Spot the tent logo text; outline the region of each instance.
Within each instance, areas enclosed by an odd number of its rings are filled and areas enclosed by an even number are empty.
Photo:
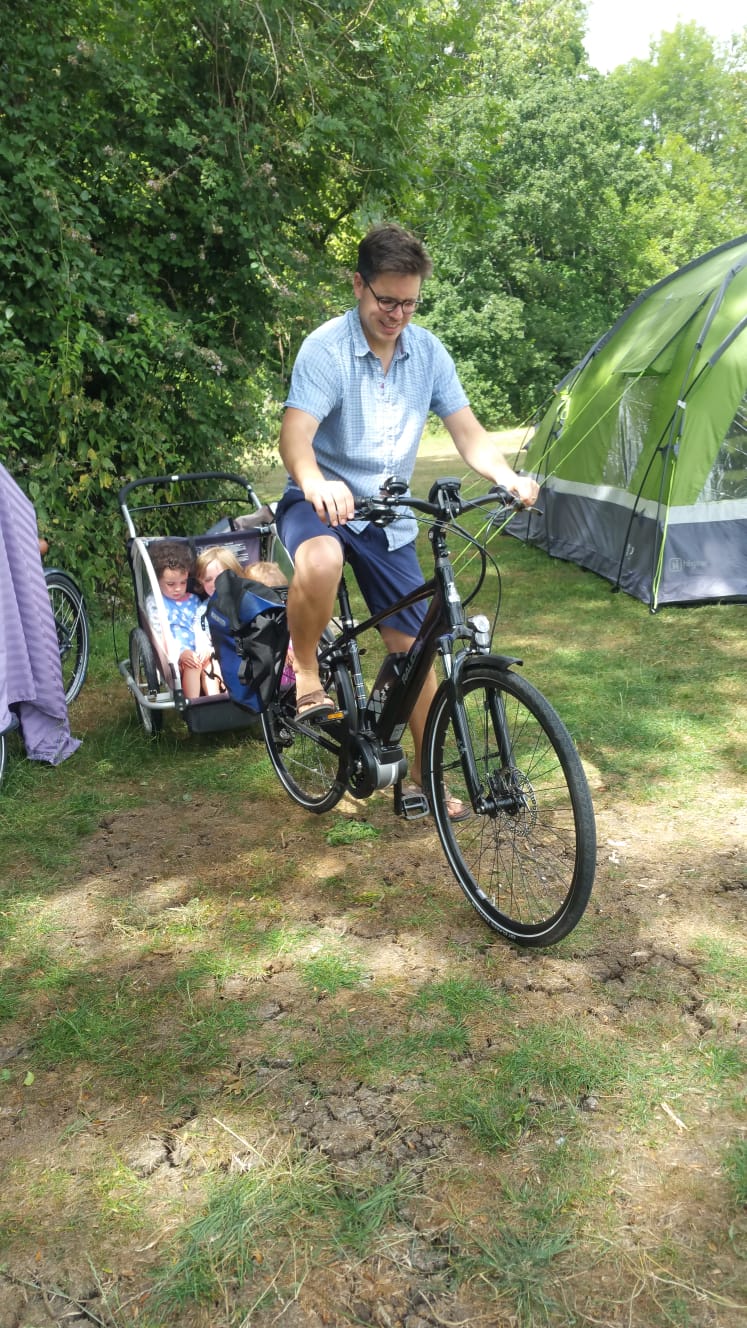
[[[704,561],[700,561],[693,559],[685,559],[678,557],[673,557],[669,559],[669,570],[676,573],[688,572],[687,573],[706,571],[708,564]]]

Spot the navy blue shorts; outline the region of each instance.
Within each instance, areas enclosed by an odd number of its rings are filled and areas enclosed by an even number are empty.
[[[346,525],[332,527],[321,521],[311,504],[299,493],[291,492],[281,498],[276,511],[276,526],[280,538],[292,559],[301,543],[319,536],[333,536],[342,546],[346,562],[352,567],[369,612],[373,616],[401,597],[424,584],[424,578],[416,555],[414,541],[396,549],[388,549],[385,530],[369,523],[362,532],[354,532]],[[423,600],[400,612],[384,619],[381,625],[391,627],[412,637],[416,636],[426,613],[428,601]]]

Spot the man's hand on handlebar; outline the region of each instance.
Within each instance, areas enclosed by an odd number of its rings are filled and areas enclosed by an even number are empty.
[[[322,480],[312,482],[304,487],[304,497],[311,503],[320,519],[334,527],[345,523],[354,516],[355,503],[351,492],[343,482]]]
[[[504,472],[494,477],[494,481],[497,487],[507,490],[511,494],[516,496],[523,507],[530,507],[534,505],[539,494],[539,484],[530,476],[517,474],[508,467]]]

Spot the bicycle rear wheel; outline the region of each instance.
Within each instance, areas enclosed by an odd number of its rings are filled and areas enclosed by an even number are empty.
[[[343,715],[342,719],[320,725],[296,720],[296,687],[290,688],[272,702],[262,714],[263,733],[269,756],[278,778],[293,800],[306,809],[316,813],[326,812],[339,802],[347,787],[347,736],[351,729],[355,708],[353,686],[347,669],[340,663],[330,668],[321,668],[321,683],[328,695],[335,699]]]
[[[65,697],[68,705],[76,698],[82,687],[86,677],[89,659],[89,629],[83,596],[74,581],[65,573],[57,569],[50,569],[44,573],[55,622],[59,648]]]
[[[570,735],[552,707],[532,685],[486,656],[467,663],[461,677],[467,735],[482,788],[482,810],[457,823],[448,819],[447,796],[452,795],[471,803],[454,729],[450,696],[446,684],[441,685],[430,710],[425,735],[425,785],[441,842],[453,872],[471,904],[491,929],[526,947],[544,946],[557,942],[576,926],[588,902],[595,873],[596,839],[593,806],[583,767]]]

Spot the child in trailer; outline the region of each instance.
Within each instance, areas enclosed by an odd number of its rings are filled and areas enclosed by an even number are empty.
[[[194,570],[194,578],[208,597],[213,594],[217,577],[224,570],[230,570],[242,577],[246,575],[245,569],[231,549],[220,546],[213,546],[200,553],[196,560]]]
[[[235,555],[230,549],[219,546],[215,546],[205,550],[196,560],[194,575],[207,596],[212,595],[218,575],[224,570],[231,570],[248,580],[252,580],[272,588],[283,588],[288,586],[288,580],[276,562],[261,560],[242,567]],[[281,688],[286,688],[295,684],[292,647],[289,647],[285,662],[281,679]]]
[[[195,593],[187,591],[188,581],[193,569],[193,558],[187,545],[177,540],[164,540],[151,545],[149,552],[162,596],[169,631],[180,651],[178,659],[182,688],[187,699],[197,699],[201,694],[214,695],[221,691],[222,685],[219,672],[215,669],[211,641],[201,622],[201,601]],[[146,596],[145,607],[150,626],[157,635],[163,638],[164,632],[162,618],[155,596],[151,593]]]

